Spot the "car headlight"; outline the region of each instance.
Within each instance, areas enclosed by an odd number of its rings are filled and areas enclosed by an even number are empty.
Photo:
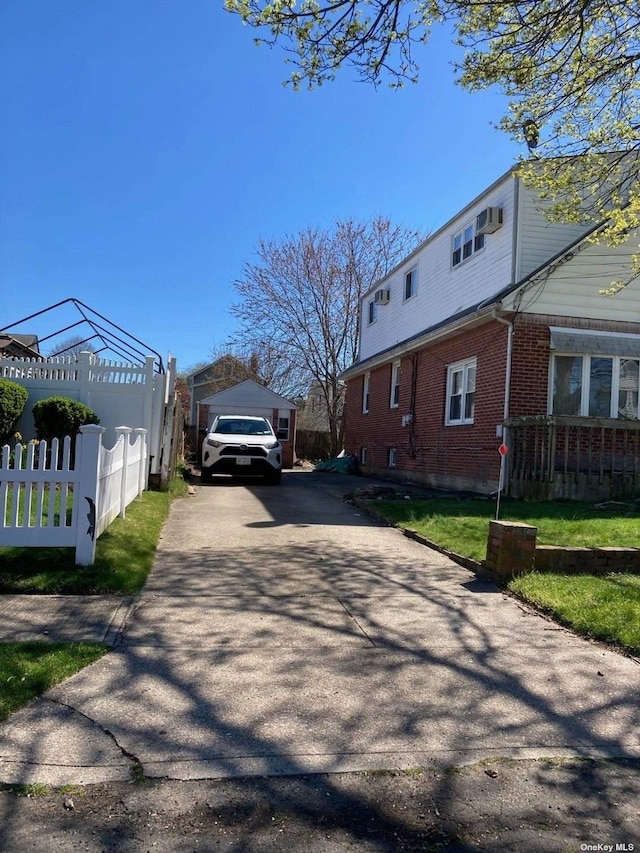
[[[278,441],[274,441],[266,444],[266,448],[270,450],[278,448],[280,446]]]
[[[220,442],[211,438],[207,437],[205,441],[205,443],[213,447],[218,448],[222,446],[222,442]]]

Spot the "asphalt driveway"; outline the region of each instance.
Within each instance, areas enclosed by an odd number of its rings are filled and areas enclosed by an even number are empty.
[[[216,484],[196,488],[194,496],[174,502],[147,585],[126,613],[115,650],[14,715],[0,727],[0,781],[62,784],[129,779],[132,771],[151,777],[190,779],[421,767],[474,762],[486,757],[591,756],[640,757],[640,672],[636,661],[579,638],[525,608],[447,558],[378,523],[340,498],[360,482],[354,478],[298,472],[285,474],[282,486]]]

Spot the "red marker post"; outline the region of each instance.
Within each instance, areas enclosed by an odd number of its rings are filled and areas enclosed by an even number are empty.
[[[500,466],[499,485],[497,497],[496,515],[494,520],[499,520],[500,499],[504,481],[504,470],[506,457],[509,451],[508,445],[502,443],[498,449],[500,456]]]

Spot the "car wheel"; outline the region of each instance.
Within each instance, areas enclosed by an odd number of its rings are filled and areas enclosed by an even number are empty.
[[[211,484],[212,480],[212,474],[210,469],[203,467],[201,470],[201,483]]]

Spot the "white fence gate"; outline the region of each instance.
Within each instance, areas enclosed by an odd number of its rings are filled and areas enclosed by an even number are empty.
[[[43,441],[26,445],[17,444],[13,451],[7,444],[0,451],[0,546],[41,547],[75,547],[75,564],[86,566],[94,563],[96,541],[116,517],[125,517],[126,506],[146,488],[148,475],[147,431],[142,428],[116,427],[117,441],[110,450],[101,444],[105,428],[95,425],[81,426],[75,445],[75,459],[72,458],[72,442],[69,436],[65,437],[61,449],[59,439],[53,439],[50,447]]]

